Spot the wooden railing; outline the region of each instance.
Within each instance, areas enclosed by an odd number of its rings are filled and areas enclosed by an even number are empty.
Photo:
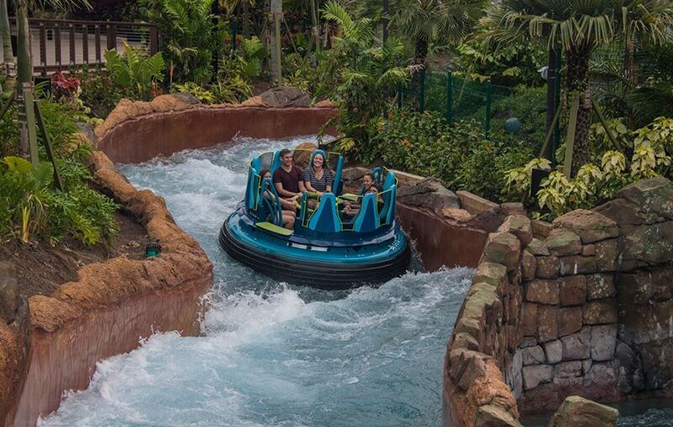
[[[117,49],[121,50],[124,42],[138,48],[145,49],[150,56],[158,52],[158,32],[156,24],[106,21],[90,21],[43,19],[29,19],[29,23],[32,45],[34,72],[45,76],[51,72],[65,70],[75,67],[91,66],[104,66],[105,61],[104,54],[105,50]],[[16,34],[16,21],[11,17],[12,33]]]

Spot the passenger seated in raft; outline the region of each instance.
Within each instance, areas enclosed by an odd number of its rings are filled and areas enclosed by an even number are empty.
[[[304,191],[306,190],[302,177],[302,170],[293,164],[293,153],[287,149],[283,149],[280,153],[281,165],[274,171],[272,180],[280,197],[286,199],[293,199],[300,200]]]
[[[357,200],[359,200],[363,195],[367,193],[370,189],[376,182],[374,175],[371,173],[366,173],[362,178],[362,186],[357,196],[352,194],[348,194],[344,195],[344,197],[340,199],[340,202],[344,204],[344,206],[352,205],[353,208],[359,208],[359,204]]]
[[[374,175],[371,173],[366,173],[362,178],[362,184],[363,184],[359,194],[362,195],[368,192],[372,185],[374,185],[376,182]]]
[[[312,164],[304,171],[303,178],[306,189],[310,192],[315,193],[320,197],[326,192],[332,192],[332,188],[334,177],[331,171],[327,168],[325,156],[321,149],[313,155]],[[318,203],[316,200],[309,200],[309,208],[314,210]]]
[[[350,203],[346,204],[342,212],[345,216],[350,217],[355,217],[359,213],[361,205],[357,203]],[[378,197],[378,194],[382,192],[381,188],[378,184],[374,184],[370,185],[367,191],[361,195],[369,193],[377,195],[378,210],[380,211],[383,205],[383,201]]]
[[[291,230],[294,229],[294,225],[296,218],[296,207],[298,206],[294,200],[296,199],[289,200],[281,198],[279,200],[282,210],[282,217],[283,227]],[[267,189],[262,191],[262,195],[269,200],[274,201],[275,195],[269,190],[271,189]],[[262,177],[262,181],[266,178],[271,178],[271,172],[267,169],[265,169],[260,172],[260,176]]]

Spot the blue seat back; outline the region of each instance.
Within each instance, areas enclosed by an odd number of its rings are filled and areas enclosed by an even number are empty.
[[[344,160],[343,156],[339,155],[339,159],[338,160],[334,178],[333,189],[333,193],[338,196],[342,195],[343,187],[342,175],[343,165]]]
[[[380,215],[386,224],[390,224],[395,217],[396,184],[396,179],[394,174],[391,170],[387,172],[383,186],[383,192],[380,197],[385,204],[381,210]]]
[[[384,207],[382,210],[381,219],[382,217],[385,224],[390,224],[394,221],[396,213],[396,193],[397,187],[398,186],[394,185],[390,187],[386,202],[384,199]]]
[[[271,179],[266,177],[262,182],[259,196],[262,201],[262,215],[266,216],[270,216],[270,222],[274,223],[275,225],[282,226],[282,209],[280,203],[280,199]],[[270,197],[265,197],[265,193],[269,196]]]
[[[269,169],[272,174],[273,174],[276,169],[281,165],[280,153],[280,149],[274,153],[273,161]]]
[[[259,175],[259,169],[255,167],[255,161],[253,160],[249,169],[248,178],[246,187],[245,198],[245,202],[247,209],[257,209],[259,191],[261,178]]]
[[[304,190],[303,194],[302,201],[300,205],[300,213],[299,211],[300,218],[300,222],[301,226],[306,227],[308,226],[307,222],[308,218],[308,192]]]
[[[342,230],[342,225],[337,212],[336,205],[336,199],[333,193],[325,193],[321,198],[319,207],[317,209],[310,218],[308,228],[314,231],[324,233],[335,233]]]
[[[360,210],[356,216],[353,226],[353,231],[358,232],[368,232],[376,230],[380,224],[380,218],[377,207],[377,196],[371,193],[367,193],[363,198]]]

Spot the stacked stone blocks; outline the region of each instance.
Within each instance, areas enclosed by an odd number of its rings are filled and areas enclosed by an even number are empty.
[[[613,200],[592,211],[577,210],[557,218],[550,227],[542,227],[521,215],[510,216],[488,240],[447,349],[444,398],[449,404],[453,425],[518,425],[518,412],[554,409],[570,394],[603,401],[613,401],[642,390],[661,390],[673,386],[673,363],[668,355],[673,353],[673,214],[673,183],[660,177],[635,183],[622,189]],[[506,383],[510,394],[503,397],[501,388],[484,389],[480,384],[497,384]],[[495,414],[502,415],[496,423]]]

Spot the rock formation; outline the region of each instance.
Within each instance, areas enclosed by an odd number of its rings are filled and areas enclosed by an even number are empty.
[[[588,400],[578,396],[568,396],[555,413],[549,423],[547,427],[615,427],[619,414],[616,409]]]
[[[479,381],[505,381],[521,411],[553,410],[570,394],[603,401],[616,401],[643,389],[653,393],[670,388],[673,383],[673,361],[669,356],[673,351],[673,291],[673,183],[660,177],[629,185],[616,194],[615,199],[591,211],[578,210],[557,218],[549,229],[536,226],[524,216],[512,215],[505,220],[496,232],[489,235],[471,287],[458,318],[446,354],[444,402],[452,414],[454,425],[472,425],[487,400],[474,399]],[[506,398],[492,396],[490,405],[499,406],[499,412],[489,409],[488,414],[504,412],[516,418],[516,407]],[[499,370],[494,375],[482,367],[491,364]],[[545,229],[545,236],[535,231]]]

